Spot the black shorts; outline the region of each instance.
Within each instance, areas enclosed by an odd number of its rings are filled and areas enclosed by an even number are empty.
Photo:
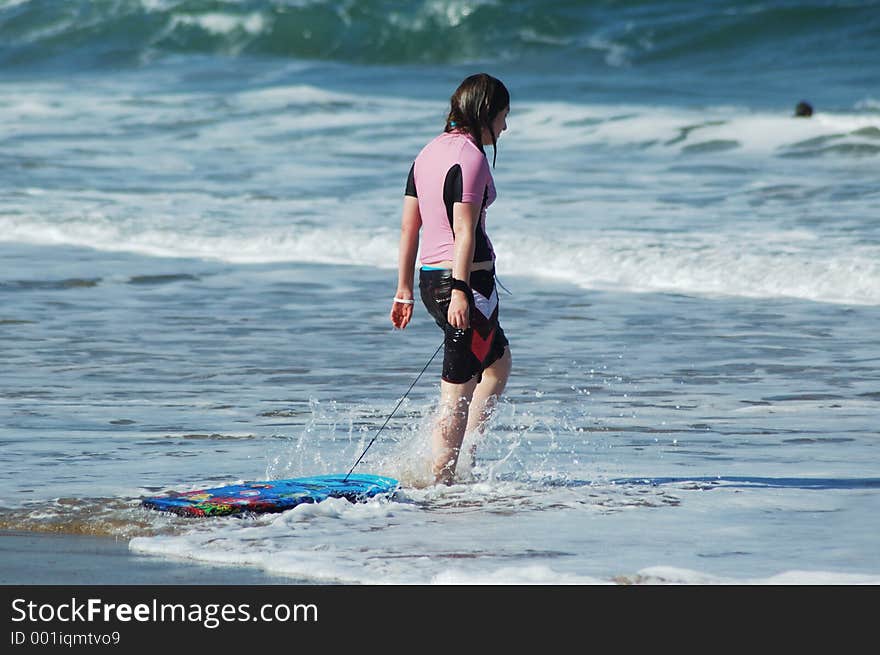
[[[451,294],[452,271],[448,269],[429,269],[421,268],[419,282],[421,297],[425,307],[445,334],[442,380],[458,384],[466,382],[476,376],[480,379],[483,371],[503,356],[508,341],[498,321],[498,296],[495,283],[494,270],[476,270],[471,272],[470,282],[475,302],[471,305],[469,327],[465,330],[456,329],[448,323],[447,315]]]

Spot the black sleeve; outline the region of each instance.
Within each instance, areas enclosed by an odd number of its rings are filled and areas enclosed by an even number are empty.
[[[457,202],[462,202],[463,186],[463,179],[462,170],[460,164],[454,164],[448,171],[444,183],[443,194],[448,220],[451,227],[453,226],[453,218],[454,204]]]
[[[407,180],[405,192],[406,196],[416,197],[417,199],[418,195],[416,189],[414,178],[414,162],[410,169]]]

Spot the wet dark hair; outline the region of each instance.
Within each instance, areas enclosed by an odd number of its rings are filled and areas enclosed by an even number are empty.
[[[460,130],[467,133],[473,138],[481,152],[485,153],[482,142],[482,129],[486,128],[492,136],[493,148],[493,168],[497,157],[497,137],[491,129],[491,124],[500,112],[509,107],[510,99],[508,90],[500,80],[485,73],[479,73],[466,77],[450,98],[450,110],[446,121],[445,132]]]
[[[802,117],[810,117],[813,113],[813,107],[806,101],[801,101],[796,105],[795,112],[795,116]]]

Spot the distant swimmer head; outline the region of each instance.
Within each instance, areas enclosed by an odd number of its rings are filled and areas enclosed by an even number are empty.
[[[482,152],[484,145],[491,145],[497,150],[497,139],[506,128],[506,116],[509,111],[510,99],[508,90],[500,80],[485,73],[479,73],[468,77],[460,84],[450,99],[450,109],[446,123],[445,131],[460,130],[469,133]],[[495,162],[497,151],[493,157],[493,167]]]
[[[796,105],[795,112],[795,116],[800,117],[808,117],[812,116],[813,112],[813,108],[810,103],[805,101],[801,101]]]

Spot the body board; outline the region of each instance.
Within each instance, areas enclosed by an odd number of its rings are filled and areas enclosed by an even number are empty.
[[[344,474],[331,474],[321,476],[264,481],[256,481],[177,493],[142,499],[142,505],[146,508],[194,517],[223,516],[244,513],[264,513],[285,511],[300,504],[319,502],[328,498],[344,498],[352,502],[357,502],[379,495],[391,495],[398,487],[398,481],[387,477],[363,474]]]

